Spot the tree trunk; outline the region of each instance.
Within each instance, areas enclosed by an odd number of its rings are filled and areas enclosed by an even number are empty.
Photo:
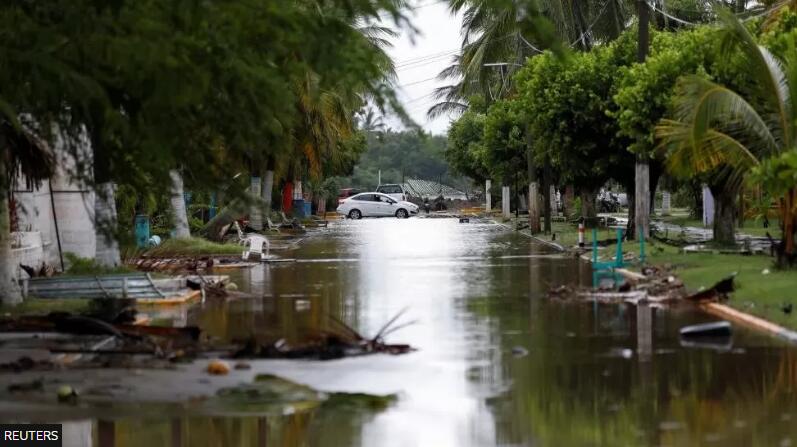
[[[261,177],[254,172],[250,178],[250,186],[249,190],[250,198],[252,201],[249,208],[249,226],[259,231],[262,231],[264,224],[263,211],[261,198],[262,188]]]
[[[779,201],[780,227],[782,231],[782,238],[777,249],[777,259],[776,263],[779,268],[788,268],[793,267],[797,258],[797,253],[795,253],[795,230],[797,230],[797,198],[797,189],[791,188]]]
[[[507,184],[502,187],[502,202],[501,200],[502,208],[502,217],[506,219],[511,218],[510,195],[510,188]]]
[[[738,228],[743,228],[744,224],[746,211],[745,202],[745,191],[743,187],[739,189],[739,194],[738,198],[739,202],[738,209]]]
[[[550,234],[552,230],[552,215],[551,196],[550,192],[552,181],[552,175],[550,161],[546,158],[543,169],[543,184],[542,191],[544,195],[544,234]]]
[[[174,227],[174,237],[178,239],[190,238],[190,230],[187,217],[184,195],[183,179],[180,171],[175,169],[170,171],[171,183],[171,194],[170,201]]]
[[[565,218],[574,213],[575,190],[572,185],[568,185],[565,187],[564,200],[563,213]]]
[[[628,207],[628,220],[625,233],[625,239],[630,240],[634,240],[635,220],[635,187],[631,186],[630,187],[626,186],[626,191]]]
[[[594,191],[583,187],[580,191],[581,204],[582,206],[581,213],[581,217],[585,219],[593,219],[597,217],[597,213],[595,203],[596,199],[596,195]]]
[[[114,194],[116,187],[113,182],[96,183],[96,188],[94,208],[95,242],[96,240],[95,257],[95,261],[100,265],[107,267],[115,267],[121,265],[121,258],[118,243],[116,239],[117,221],[117,213]]]
[[[715,203],[713,225],[713,241],[720,245],[735,246],[736,203],[737,195],[737,189],[728,189],[720,187],[710,187]]]
[[[532,181],[529,185],[528,189],[529,211],[529,220],[530,230],[532,234],[540,233],[540,217],[539,196],[538,185],[536,181]]]
[[[529,181],[528,190],[528,203],[529,229],[531,234],[536,234],[540,232],[540,210],[538,196],[539,192],[538,190],[537,173],[533,161],[533,154],[530,148],[527,152],[527,168]]]
[[[5,166],[0,173],[0,302],[5,305],[15,305],[21,303],[23,299],[20,288],[18,286],[16,275],[16,264],[11,255],[11,246],[10,213],[8,195],[8,187],[9,183],[5,177]]]
[[[635,167],[635,192],[634,196],[635,200],[635,230],[632,236],[634,240],[640,233],[644,234],[645,238],[649,238],[650,208],[650,188],[649,165],[647,160],[642,157],[638,157]]]

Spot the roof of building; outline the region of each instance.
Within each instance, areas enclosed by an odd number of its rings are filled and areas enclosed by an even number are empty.
[[[404,189],[411,197],[426,198],[434,198],[442,195],[444,199],[453,200],[467,200],[468,198],[466,193],[449,186],[433,181],[418,179],[406,179],[404,185]]]

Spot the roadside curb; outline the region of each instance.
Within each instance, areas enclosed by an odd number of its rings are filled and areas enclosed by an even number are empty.
[[[523,230],[519,231],[504,223],[492,219],[492,222],[497,225],[501,226],[509,230],[525,236],[536,241],[537,242],[555,249],[561,252],[568,252],[567,248],[557,243],[550,241],[545,240],[533,235],[527,230]]]

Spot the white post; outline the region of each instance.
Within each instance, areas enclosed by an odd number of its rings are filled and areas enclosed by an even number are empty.
[[[703,184],[703,223],[704,227],[709,227],[713,226],[714,214],[714,199],[709,187]]]
[[[382,169],[378,170],[378,183],[377,187],[380,186],[381,186],[381,170]]]
[[[485,185],[485,196],[486,200],[485,209],[486,213],[491,211],[491,195],[490,191],[491,187],[491,180],[486,180]]]
[[[502,213],[504,218],[511,218],[510,201],[510,186],[502,186]]]
[[[556,192],[556,188],[553,184],[550,187],[550,194],[551,212],[552,216],[556,216],[558,214],[557,207]]]
[[[671,209],[671,196],[670,192],[666,191],[662,191],[662,208],[661,213],[665,216],[670,215]]]
[[[184,195],[184,185],[182,175],[178,169],[170,170],[171,184],[171,196],[170,200],[174,221],[174,237],[178,239],[190,237],[190,230],[187,217]]]

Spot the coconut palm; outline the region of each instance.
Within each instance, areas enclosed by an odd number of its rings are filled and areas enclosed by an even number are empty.
[[[710,174],[712,189],[718,194],[714,225],[714,239],[722,242],[733,242],[733,196],[750,172],[755,173],[778,199],[783,237],[778,264],[791,263],[795,259],[794,233],[797,220],[797,185],[793,177],[784,183],[775,181],[772,174],[783,167],[781,160],[786,162],[797,154],[797,51],[792,44],[781,59],[757,43],[746,27],[728,12],[720,11],[719,15],[725,24],[726,36],[722,51],[741,50],[753,81],[746,96],[699,76],[687,76],[680,79],[675,91],[673,119],[662,121],[655,132],[665,147],[669,148],[668,165],[672,172],[684,175]]]
[[[489,103],[505,96],[511,91],[511,74],[524,63],[526,58],[541,53],[543,48],[559,51],[568,46],[584,51],[589,50],[596,42],[605,42],[616,38],[626,27],[633,12],[633,2],[629,0],[590,1],[586,0],[546,0],[538,2],[467,0],[451,0],[450,5],[451,13],[463,13],[462,33],[463,37],[461,54],[455,56],[451,65],[438,74],[441,80],[455,80],[452,84],[437,89],[434,96],[440,101],[429,109],[428,114],[432,117],[451,112],[460,113],[467,108],[467,98],[475,94],[483,95]]]

